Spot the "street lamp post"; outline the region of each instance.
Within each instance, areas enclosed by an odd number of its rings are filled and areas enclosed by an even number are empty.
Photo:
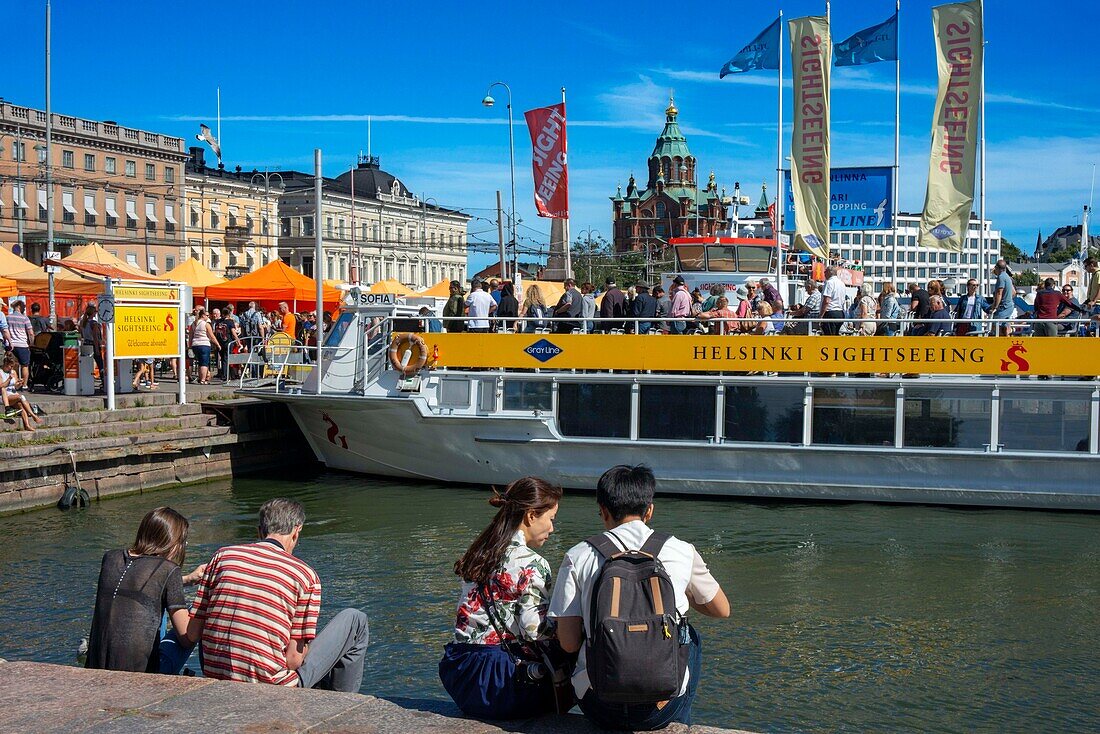
[[[602,233],[598,230],[589,227],[579,232],[586,235],[586,248],[585,253],[588,264],[588,282],[592,282],[592,274],[593,246],[592,235],[594,232],[597,236],[602,237]]]
[[[423,288],[427,288],[434,284],[428,282],[428,267],[426,262],[427,256],[427,243],[426,220],[427,207],[429,201],[434,202],[437,209],[439,205],[437,200],[433,197],[421,198],[422,211],[421,242],[421,268]]]
[[[501,86],[506,89],[508,96],[508,105],[507,103],[510,156],[511,200],[510,235],[511,244],[513,251],[513,259],[515,259],[517,242],[516,225],[516,197],[514,143],[512,97],[509,85],[501,81],[497,81],[490,85],[482,102],[485,107],[494,107],[495,101],[490,93],[494,86]],[[502,281],[506,279],[506,263],[502,263],[501,270]]]
[[[269,196],[271,179],[277,177],[280,187],[285,186],[282,176],[277,172],[269,172],[266,168],[264,173],[254,173],[250,181],[250,185],[257,186],[257,179],[264,181],[264,217],[268,222],[267,243],[266,241],[267,248],[270,252],[271,232],[272,225]],[[275,254],[275,259],[280,259],[277,250]],[[263,225],[261,221],[261,230]]]

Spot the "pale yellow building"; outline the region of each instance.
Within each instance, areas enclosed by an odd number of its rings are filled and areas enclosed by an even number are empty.
[[[279,172],[242,171],[239,166],[232,170],[206,165],[204,148],[192,147],[185,169],[184,204],[186,257],[196,258],[216,274],[233,277],[255,270],[279,258],[278,202],[284,188]]]
[[[129,264],[154,273],[163,273],[177,265],[181,256],[183,168],[187,155],[181,138],[125,127],[113,121],[97,121],[53,113],[51,139],[52,214],[54,223],[54,249],[65,256],[75,247],[94,241]],[[46,112],[0,100],[0,244],[39,264],[47,250],[46,133]]]

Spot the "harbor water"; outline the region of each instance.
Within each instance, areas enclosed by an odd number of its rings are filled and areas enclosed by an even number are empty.
[[[765,503],[659,498],[653,524],[696,544],[730,597],[731,620],[694,619],[704,640],[704,671],[696,712],[696,722],[766,732],[1094,732],[1100,730],[1100,515],[860,504]],[[436,675],[436,664],[449,634],[458,584],[450,566],[492,514],[485,489],[413,485],[334,474],[298,479],[241,479],[112,500],[67,513],[50,510],[0,519],[0,657],[70,664],[89,624],[102,552],[129,544],[144,512],[168,503],[191,519],[187,571],[219,546],[254,537],[257,507],[271,496],[293,496],[305,505],[308,518],[297,554],[317,570],[323,583],[323,621],[344,606],[362,607],[370,616],[371,644],[363,692],[401,700],[446,697]],[[555,569],[568,547],[598,529],[593,494],[569,493],[560,509],[556,533],[542,551]]]

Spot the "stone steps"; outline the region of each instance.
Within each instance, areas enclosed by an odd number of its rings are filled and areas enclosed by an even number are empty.
[[[74,412],[59,412],[43,405],[43,410],[49,411],[43,416],[44,422],[38,429],[78,426],[90,426],[96,424],[141,421],[150,419],[202,414],[202,407],[198,404],[191,403],[184,405],[159,405],[144,407],[119,408],[114,411],[106,411],[102,409],[86,410]]]
[[[200,413],[163,417],[165,411],[160,408],[162,417],[137,420],[118,420],[97,422],[91,425],[75,425],[55,427],[40,426],[35,432],[20,431],[0,433],[0,447],[14,448],[24,446],[63,445],[69,449],[77,450],[87,439],[107,437],[122,437],[142,434],[155,436],[162,433],[175,430],[206,427],[212,423],[214,417]]]

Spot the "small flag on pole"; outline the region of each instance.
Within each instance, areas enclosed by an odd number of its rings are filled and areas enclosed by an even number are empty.
[[[778,18],[723,66],[720,72],[720,79],[730,74],[762,69],[780,69],[780,19]]]
[[[898,17],[896,12],[888,20],[860,31],[834,46],[835,66],[849,66],[867,64],[885,61],[896,61],[898,57]]]

